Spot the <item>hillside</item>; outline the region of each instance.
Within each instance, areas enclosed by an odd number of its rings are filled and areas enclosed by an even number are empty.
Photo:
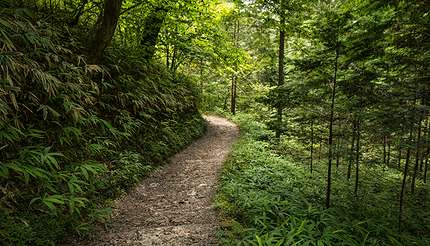
[[[85,26],[70,28],[61,24],[61,19],[46,19],[46,12],[32,8],[22,8],[2,2],[0,23],[0,110],[0,245],[46,245],[63,239],[66,234],[84,234],[96,223],[108,218],[110,201],[141,178],[171,155],[181,149],[204,131],[203,120],[197,109],[197,91],[186,77],[171,72],[162,65],[141,58],[120,47],[110,48],[101,64],[92,64],[88,62],[82,41],[86,38]]]

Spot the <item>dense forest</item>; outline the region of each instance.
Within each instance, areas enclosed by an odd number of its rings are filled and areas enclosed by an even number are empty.
[[[206,131],[203,113],[223,115],[240,126],[241,136],[234,146],[221,174],[215,204],[219,213],[220,227],[218,238],[221,245],[424,245],[430,244],[430,54],[430,2],[426,0],[290,0],[0,0],[0,245],[43,245],[62,244],[69,238],[87,236],[97,224],[109,222],[112,201]]]

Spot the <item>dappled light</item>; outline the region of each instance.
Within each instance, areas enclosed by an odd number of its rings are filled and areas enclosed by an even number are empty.
[[[0,245],[365,245],[430,245],[430,201],[429,170],[430,136],[430,1],[426,0],[174,0],[0,0]]]

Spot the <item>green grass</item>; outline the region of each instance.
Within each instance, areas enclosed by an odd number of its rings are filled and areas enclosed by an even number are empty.
[[[240,115],[234,119],[240,124],[242,133],[241,139],[235,145],[229,159],[226,164],[221,180],[221,186],[217,198],[217,205],[223,217],[223,229],[220,235],[222,245],[424,245],[430,245],[430,225],[429,188],[420,183],[419,192],[412,197],[408,194],[403,232],[399,235],[397,226],[398,212],[398,196],[401,176],[399,172],[363,166],[361,173],[360,192],[356,199],[353,194],[353,180],[347,181],[345,173],[345,165],[334,170],[332,208],[324,210],[326,163],[322,161],[315,165],[315,172],[311,174],[306,163],[299,162],[290,156],[282,155],[274,151],[272,143],[256,140],[273,134],[260,123],[255,122],[250,116]]]

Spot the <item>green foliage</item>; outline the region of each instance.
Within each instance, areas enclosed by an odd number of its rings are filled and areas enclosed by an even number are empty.
[[[162,66],[134,58],[126,50],[119,48],[109,50],[102,65],[88,65],[82,50],[83,33],[76,29],[56,27],[42,17],[45,13],[34,8],[18,8],[11,2],[2,3],[0,18],[0,122],[0,245],[49,245],[61,241],[70,233],[86,234],[96,222],[105,222],[109,217],[109,201],[138,181],[157,165],[201,134],[204,130],[204,122],[197,109],[197,91],[189,80],[181,75],[172,73]],[[50,21],[64,24],[62,19],[51,19]]]
[[[121,7],[107,24],[114,34],[99,38],[102,44],[103,58],[95,57],[99,65],[89,64],[87,56],[92,57],[97,42],[89,42],[100,23],[106,0],[0,0],[0,244],[43,245],[51,244],[64,237],[67,231],[85,235],[94,223],[109,219],[109,201],[203,131],[204,123],[196,108],[223,113],[230,106],[252,114],[235,118],[242,126],[243,139],[236,147],[224,174],[223,184],[218,201],[229,220],[224,236],[225,244],[286,245],[358,245],[427,245],[429,232],[428,184],[429,126],[429,1],[373,1],[367,0],[327,1],[290,1],[268,0],[242,1],[211,0],[195,1],[124,0]],[[333,175],[332,208],[324,211],[320,204],[324,201],[325,163],[328,151],[336,164]],[[278,43],[281,30],[286,33],[285,64],[279,64],[285,72],[285,83],[274,88],[278,81]],[[145,61],[141,56],[155,49],[155,58],[166,65]],[[283,134],[277,142],[264,125]],[[327,146],[327,128],[334,129]],[[353,181],[348,168],[357,173]],[[313,163],[313,172],[306,171]],[[283,117],[271,119],[276,114]]]
[[[358,198],[354,197],[353,188],[344,177],[345,169],[340,168],[336,170],[335,177],[333,207],[327,210],[322,206],[324,200],[326,167],[322,162],[317,164],[312,174],[299,162],[275,152],[272,144],[257,139],[263,134],[272,135],[261,123],[255,122],[252,117],[240,115],[234,119],[241,124],[242,139],[236,143],[224,170],[217,199],[217,205],[223,216],[223,229],[221,237],[223,245],[428,245],[430,238],[423,232],[428,231],[430,207],[420,202],[415,204],[414,199],[421,201],[428,199],[430,194],[427,188],[408,201],[408,218],[416,218],[420,223],[410,221],[405,232],[398,234],[397,227],[397,204],[385,201],[394,199],[398,193],[398,188],[394,189],[400,181],[401,175],[396,171],[370,167],[362,169],[363,194]],[[383,175],[384,179],[379,178]]]

